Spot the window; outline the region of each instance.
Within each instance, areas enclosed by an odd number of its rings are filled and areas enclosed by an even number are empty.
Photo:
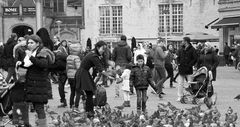
[[[164,33],[165,31],[165,26],[164,28],[165,22],[164,24],[165,20],[164,17],[166,17],[166,27],[167,33],[182,33],[183,31],[183,4],[162,4],[164,5],[159,5],[159,33]],[[170,9],[171,7],[171,11]],[[170,29],[171,28],[173,29]]]
[[[64,0],[54,0],[54,12],[61,12],[59,13],[64,12]]]
[[[165,23],[164,18],[164,14],[166,16],[166,20],[167,32],[170,32],[169,26],[170,24],[170,20],[169,19],[170,15],[168,9],[169,11],[169,5],[165,4],[167,5],[160,5],[159,8],[159,26],[160,24],[159,28],[159,32],[163,33],[164,32],[165,32],[164,24],[165,26],[164,21]]]
[[[111,35],[109,36],[113,35],[113,36],[115,35],[122,34],[122,6],[101,6],[99,7],[100,13],[100,34],[103,35]]]
[[[173,27],[172,32],[175,33],[179,33],[183,32],[183,5],[181,4],[173,4],[172,9],[173,15],[172,13],[173,19],[172,17],[173,23]]]

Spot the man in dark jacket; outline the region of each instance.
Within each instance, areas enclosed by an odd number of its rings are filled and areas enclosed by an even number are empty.
[[[16,33],[12,33],[10,38],[7,41],[6,45],[4,47],[3,58],[4,58],[6,63],[5,63],[7,71],[8,71],[8,74],[5,81],[6,81],[8,84],[11,78],[12,76],[15,83],[16,79],[17,81],[16,77],[15,68],[15,61],[13,57],[13,49],[16,44],[17,44],[17,40],[18,38]]]
[[[225,44],[223,53],[226,64],[226,66],[229,66],[230,65],[229,58],[229,57],[231,50],[227,43],[227,41]]]
[[[177,101],[180,101],[183,96],[183,90],[184,80],[186,77],[188,81],[192,81],[191,76],[193,73],[193,67],[197,61],[197,57],[198,57],[197,53],[193,46],[192,46],[190,42],[190,38],[188,37],[184,37],[183,40],[182,48],[179,50],[177,55],[178,55],[177,59],[178,63],[179,75],[179,82],[178,93],[178,97]]]
[[[122,35],[121,38],[120,43],[119,41],[117,47],[114,48],[112,56],[113,61],[117,64],[115,65],[119,65],[121,66],[127,63],[130,63],[132,58],[132,55],[130,47],[128,46],[126,41],[127,39],[125,35]]]

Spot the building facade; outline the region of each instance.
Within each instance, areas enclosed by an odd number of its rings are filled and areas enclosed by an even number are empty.
[[[218,16],[218,0],[87,0],[85,3],[85,27],[84,31],[85,37],[89,37],[96,42],[98,40],[105,40],[109,42],[114,42],[118,41],[119,35],[123,34],[127,36],[129,40],[130,45],[132,36],[136,38],[137,42],[142,42],[146,41],[150,42],[155,43],[159,37],[166,38],[177,37],[181,37],[187,33],[194,32],[202,32],[215,35],[218,35],[218,31],[214,29],[206,29],[205,25],[219,17]]]
[[[223,49],[224,44],[227,43],[233,48],[236,43],[240,43],[240,0],[219,0],[218,5],[219,3],[219,10],[218,8],[219,16],[219,20],[212,25],[211,27],[214,29],[218,29],[219,31],[220,49]]]
[[[90,38],[94,44],[99,40],[104,40],[107,42],[111,42],[114,46],[119,39],[119,36],[123,34],[127,36],[129,45],[131,42],[131,38],[135,37],[138,42],[149,42],[156,43],[157,39],[161,37],[162,38],[181,37],[187,33],[194,32],[202,32],[215,35],[219,35],[217,29],[206,29],[205,25],[218,18],[218,0],[18,0],[22,2],[22,7],[33,6],[25,3],[24,1],[33,1],[34,5],[36,1],[40,1],[43,9],[42,20],[42,26],[45,27],[51,31],[51,35],[60,35],[62,39],[80,39],[84,46],[88,38]],[[32,30],[33,34],[37,31],[36,22],[36,15],[7,15],[2,13],[3,23],[3,30],[0,40],[5,41],[11,33],[19,26],[26,26],[27,31]],[[8,0],[8,7],[20,7],[15,0]]]
[[[84,23],[83,20],[84,16],[83,5],[83,0],[6,0],[1,2],[2,6],[0,14],[1,19],[0,24],[1,22],[0,41],[6,42],[12,32],[16,32],[19,37],[23,36],[27,34],[32,34],[36,33],[39,28],[43,27],[47,28],[52,36],[57,35],[61,36],[61,39],[66,39],[71,40],[69,39],[81,40],[81,31],[84,27]]]

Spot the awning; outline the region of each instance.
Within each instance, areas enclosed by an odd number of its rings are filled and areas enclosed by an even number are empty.
[[[191,33],[186,33],[185,36],[190,37],[191,41],[206,41],[219,39],[219,37],[211,34],[200,32],[189,32]]]
[[[230,18],[224,18],[219,21],[212,26],[211,27],[212,29],[216,29],[220,28],[224,26],[235,27],[239,27],[240,21],[240,17],[232,17]]]

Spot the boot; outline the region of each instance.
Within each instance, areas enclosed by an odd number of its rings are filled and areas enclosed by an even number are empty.
[[[131,107],[130,102],[131,101],[126,101],[126,103],[125,107]]]
[[[123,107],[127,107],[127,103],[129,102],[125,101],[124,101],[122,105]]]
[[[62,103],[57,107],[60,108],[64,108],[68,105],[67,104],[66,100],[62,101]]]
[[[38,119],[38,126],[36,127],[47,127],[47,122],[46,118],[44,119]]]

